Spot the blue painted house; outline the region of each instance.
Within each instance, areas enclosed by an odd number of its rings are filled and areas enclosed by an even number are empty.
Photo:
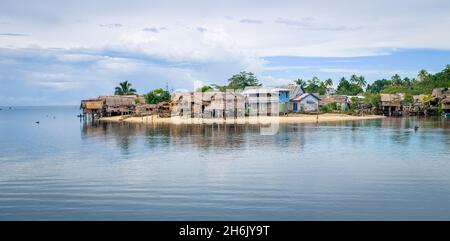
[[[289,96],[290,100],[289,102],[287,111],[296,113],[317,112],[319,109],[319,102],[320,98],[314,94],[306,93],[302,86],[294,84],[290,84],[285,87],[290,90],[290,94]]]

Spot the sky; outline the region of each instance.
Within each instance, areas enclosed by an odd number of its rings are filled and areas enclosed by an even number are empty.
[[[442,70],[450,61],[450,0],[396,1],[379,0],[363,1],[299,1],[229,0],[225,1],[209,0],[166,0],[162,1],[130,0],[84,0],[70,1],[42,0],[38,1],[20,0],[0,0],[0,106],[17,105],[77,105],[80,100],[100,95],[113,94],[114,88],[121,81],[128,80],[139,93],[144,94],[155,88],[164,88],[168,86],[170,90],[192,90],[200,84],[225,84],[232,75],[241,71],[253,71],[262,84],[275,86],[289,83],[298,78],[306,80],[316,76],[322,79],[332,78],[336,85],[340,77],[348,77],[353,74],[363,74],[369,83],[381,78],[389,78],[396,73],[404,77],[415,77],[421,68],[433,73]]]

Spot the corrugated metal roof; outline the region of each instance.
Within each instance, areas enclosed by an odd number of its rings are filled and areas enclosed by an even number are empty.
[[[320,98],[313,94],[307,93],[305,93],[299,96],[292,100],[295,101],[300,101],[309,96],[311,96],[317,99],[318,100],[320,100]]]

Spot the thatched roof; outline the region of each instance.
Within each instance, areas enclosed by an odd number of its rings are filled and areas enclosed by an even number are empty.
[[[381,105],[384,106],[394,106],[399,107],[402,105],[402,101],[404,101],[405,96],[403,93],[400,93],[396,94],[380,94],[381,100]]]
[[[140,104],[142,105],[146,104],[146,99],[144,95],[139,95],[141,96],[137,96],[136,104]]]
[[[403,93],[399,93],[397,94],[380,94],[381,100],[383,102],[390,102],[399,101],[403,101],[405,96]]]
[[[434,88],[432,92],[432,96],[436,98],[441,98],[445,96],[450,96],[450,89],[448,88]]]
[[[118,95],[114,96],[100,96],[99,99],[103,101],[105,105],[106,105],[109,107],[134,106],[138,97],[135,95]]]
[[[446,104],[450,104],[450,96],[447,96],[446,98],[442,100],[442,103],[448,105]]]
[[[84,108],[87,109],[94,110],[98,110],[103,108],[103,103],[100,101],[85,101],[84,104]]]
[[[327,96],[320,96],[320,104],[323,105],[333,103],[346,104],[348,101],[348,97],[344,95],[329,95]]]

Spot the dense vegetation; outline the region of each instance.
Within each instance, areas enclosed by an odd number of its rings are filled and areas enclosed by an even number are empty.
[[[255,75],[251,72],[250,72],[243,71],[239,73],[234,75],[230,78],[228,80],[228,84],[226,85],[220,85],[214,84],[210,86],[203,86],[201,90],[205,90],[216,89],[220,91],[226,91],[227,89],[231,89],[235,90],[242,89],[249,86],[259,86],[263,85],[259,83],[259,81]]]
[[[390,79],[379,79],[368,85],[363,76],[352,75],[348,81],[345,77],[340,78],[335,94],[352,96],[363,95],[366,97],[365,103],[378,103],[380,93],[406,93],[405,101],[408,102],[412,101],[412,96],[421,94],[430,95],[434,88],[450,87],[450,65],[447,65],[444,70],[434,74],[430,74],[425,70],[420,70],[416,78],[411,79],[407,77],[403,78],[397,74],[393,75]],[[312,80],[304,81],[300,79],[293,81],[298,84],[302,84],[307,92],[323,94],[327,92],[328,87],[332,85],[332,80],[330,79],[322,81],[315,76]]]
[[[397,74],[393,75],[390,79],[380,79],[375,81],[371,84],[368,84],[363,76],[352,75],[348,80],[343,76],[339,81],[336,90],[333,90],[333,80],[329,78],[323,81],[316,77],[306,81],[298,79],[293,82],[304,87],[305,91],[309,93],[316,93],[320,95],[336,93],[334,94],[352,96],[361,95],[365,96],[364,103],[374,106],[378,105],[380,98],[380,93],[405,93],[405,100],[407,103],[412,101],[412,96],[421,94],[430,95],[434,88],[450,87],[450,65],[447,65],[443,70],[434,74],[429,73],[425,70],[420,70],[416,78],[411,79],[407,77],[403,78]],[[229,77],[227,85],[208,85],[200,87],[195,91],[204,92],[214,90],[224,91],[227,89],[243,89],[249,86],[261,86],[256,76],[251,72],[244,71]],[[170,100],[170,94],[167,90],[159,89],[155,89],[146,95],[147,103],[152,104]],[[131,84],[126,81],[119,84],[115,91],[115,95],[121,95],[136,94],[136,90],[131,88]],[[330,105],[322,107],[322,112],[329,112],[335,110],[336,106]]]
[[[430,94],[434,88],[446,87],[450,87],[450,65],[446,65],[445,69],[435,74],[431,74],[424,70],[420,70],[416,78],[411,79],[407,77],[403,78],[400,75],[396,74],[389,79],[379,79],[368,85],[363,76],[352,75],[348,81],[344,76],[340,79],[336,90],[336,94],[353,96],[366,93],[376,94],[381,93],[404,93],[413,95],[424,94]],[[328,88],[332,86],[333,81],[329,79],[322,81],[316,77],[305,82],[301,79],[298,79],[293,82],[304,86],[304,88],[307,92],[323,94],[327,92]]]
[[[146,102],[149,104],[156,104],[162,102],[166,102],[170,101],[171,97],[169,91],[162,89],[161,87],[150,92],[146,95],[145,94],[146,99]]]

